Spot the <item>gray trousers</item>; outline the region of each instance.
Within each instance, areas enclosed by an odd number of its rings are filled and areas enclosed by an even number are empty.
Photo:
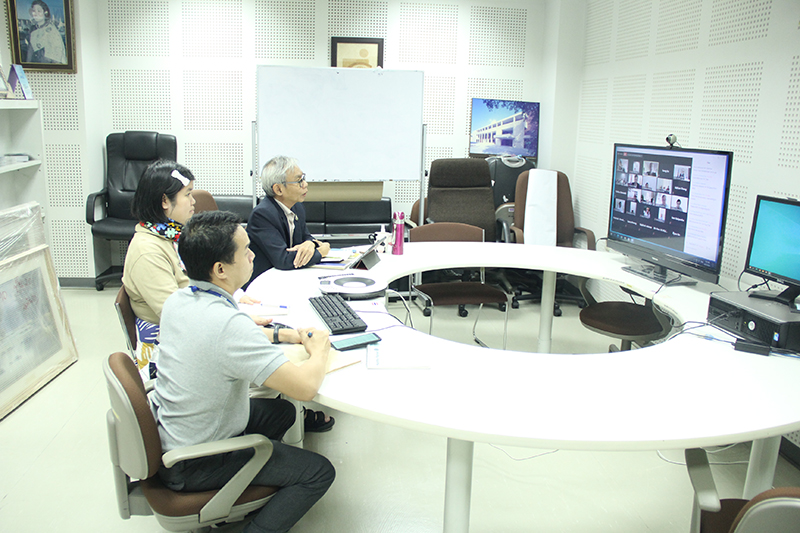
[[[324,494],[333,482],[335,475],[334,467],[326,458],[313,452],[282,444],[279,440],[295,419],[295,407],[285,400],[251,399],[250,419],[245,434],[261,433],[271,439],[274,447],[272,456],[253,481],[253,485],[282,487],[261,510],[245,530],[246,533],[276,533],[288,531]],[[159,470],[159,475],[164,483],[173,490],[194,492],[217,489],[223,486],[254,454],[250,449],[210,457],[184,461],[168,469],[162,466]]]

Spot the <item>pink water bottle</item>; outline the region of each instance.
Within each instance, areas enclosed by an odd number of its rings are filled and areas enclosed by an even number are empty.
[[[395,212],[393,216],[394,228],[394,239],[392,251],[393,255],[403,255],[404,229],[404,212]]]

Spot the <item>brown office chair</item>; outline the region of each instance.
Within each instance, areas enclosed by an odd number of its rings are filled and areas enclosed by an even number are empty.
[[[115,302],[115,306],[131,357],[134,357],[135,351],[137,346],[136,317],[131,305],[129,296],[123,284],[119,290]]]
[[[107,417],[108,435],[118,507],[122,519],[129,519],[131,515],[155,515],[160,525],[168,531],[189,531],[218,523],[240,521],[247,514],[265,505],[278,488],[249,485],[255,476],[269,459],[272,453],[272,443],[263,435],[246,435],[215,442],[173,450],[163,455],[157,427],[138,371],[131,358],[121,352],[115,352],[104,363],[103,368],[111,404]],[[218,490],[199,492],[178,492],[170,490],[160,480],[156,472],[161,464],[170,467],[180,461],[249,448],[255,449],[254,455],[231,480]]]
[[[485,159],[463,158],[433,160],[430,166],[426,204],[426,215],[434,222],[455,222],[476,226],[484,230],[484,241],[495,242],[497,234],[493,191],[489,166]]]
[[[209,211],[217,211],[218,207],[214,198],[208,191],[196,189],[191,193],[195,200],[195,213],[199,213]]]
[[[438,282],[414,285],[410,275],[409,280],[410,291],[426,301],[426,309],[430,309],[429,334],[432,333],[433,321],[433,313],[431,307],[453,305],[479,305],[473,328],[473,339],[481,346],[487,347],[476,335],[476,328],[483,305],[491,303],[504,304],[505,320],[504,324],[503,349],[506,349],[508,316],[510,305],[510,295],[500,289],[486,284],[481,270],[481,282],[468,281]],[[409,236],[411,242],[429,242],[433,241],[462,242],[483,242],[484,232],[482,228],[466,224],[441,222],[421,226],[411,229]]]
[[[800,487],[784,487],[771,489],[761,493],[750,500],[738,499],[719,499],[705,450],[700,449],[687,449],[685,453],[687,468],[695,493],[690,533],[797,533],[800,529]]]
[[[586,239],[586,247],[591,250],[595,250],[595,237],[592,231],[586,228],[575,226],[573,206],[570,186],[568,178],[563,172],[557,171],[557,199],[556,214],[557,218],[556,233],[556,246],[573,247],[576,235],[584,235]],[[529,178],[529,171],[526,170],[519,175],[516,186],[513,216],[514,224],[510,227],[513,237],[513,242],[524,243],[526,200],[528,192]],[[554,311],[555,316],[561,316],[560,303],[570,302],[584,305],[584,299],[563,276],[559,276],[557,280],[556,300]],[[516,293],[512,305],[517,308],[519,300],[532,300],[539,301],[541,297],[541,283],[534,285],[530,284],[531,276],[526,276],[517,285]],[[509,273],[509,278],[514,277]],[[524,294],[525,290],[530,294]]]
[[[655,307],[650,299],[645,299],[644,304],[622,301],[611,301],[597,302],[588,289],[587,284],[588,280],[584,278],[580,283],[580,290],[588,305],[580,311],[580,322],[589,330],[608,336],[621,339],[621,350],[631,350],[633,342],[641,346],[649,342],[666,336],[671,329],[670,318]],[[642,296],[622,286],[621,289],[632,296]],[[609,351],[617,351],[616,345],[609,345]]]

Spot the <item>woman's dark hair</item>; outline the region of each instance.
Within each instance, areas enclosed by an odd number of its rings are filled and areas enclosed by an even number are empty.
[[[234,239],[235,234],[240,225],[240,218],[235,214],[228,211],[209,211],[193,215],[183,228],[178,243],[178,250],[188,276],[194,280],[211,281],[211,272],[215,263],[220,262],[227,264],[232,264],[235,258],[236,246]]]
[[[34,5],[39,5],[42,9],[45,16],[46,21],[51,21],[51,12],[49,7],[44,1],[40,0],[33,0],[29,9],[32,9]]]
[[[177,194],[185,185],[181,180],[172,176],[172,172],[176,170],[185,178],[191,181],[195,179],[190,170],[177,162],[166,160],[157,160],[150,164],[145,170],[138,184],[131,206],[131,214],[142,222],[159,223],[168,222],[168,218],[164,213],[162,202],[164,195],[173,203]]]

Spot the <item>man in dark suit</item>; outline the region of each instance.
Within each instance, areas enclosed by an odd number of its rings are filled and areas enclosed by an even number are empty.
[[[308,190],[308,185],[296,159],[284,156],[276,156],[266,163],[261,173],[260,179],[266,196],[252,212],[249,218],[246,230],[250,240],[250,249],[254,252],[253,273],[248,284],[259,275],[270,268],[290,270],[316,264],[330,252],[330,244],[313,239],[306,226],[305,211],[302,205]],[[322,432],[330,430],[336,421],[322,412],[305,409],[305,432]]]
[[[251,241],[251,248],[255,254],[253,274],[251,280],[266,270],[273,267],[282,270],[290,270],[316,264],[330,252],[330,244],[313,239],[306,226],[305,211],[302,205],[307,193],[308,185],[296,159],[278,155],[265,164],[260,177],[266,196],[253,211],[248,219],[247,232]]]

